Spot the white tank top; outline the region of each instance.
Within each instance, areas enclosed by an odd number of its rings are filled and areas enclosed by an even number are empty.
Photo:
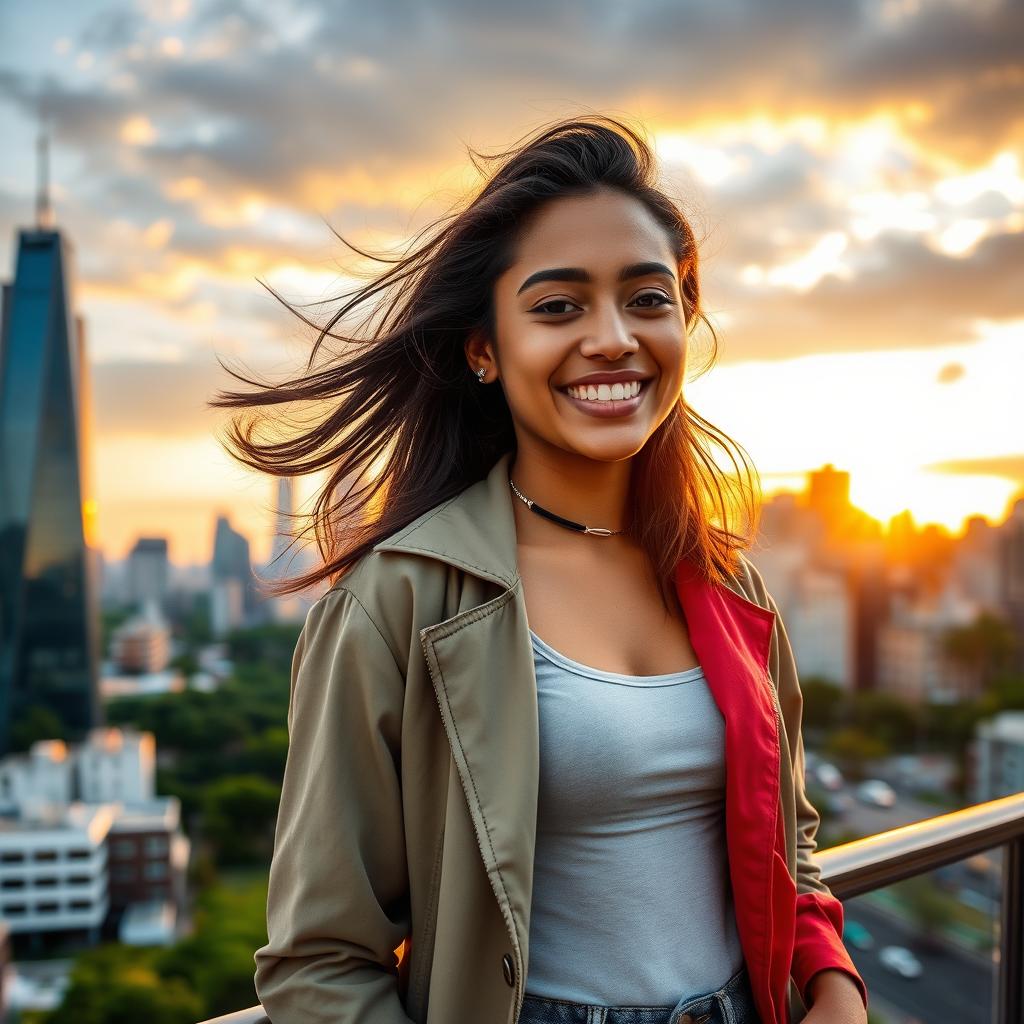
[[[732,899],[725,832],[724,722],[700,668],[653,676],[622,675],[585,666],[562,655],[531,630],[538,690],[540,741],[540,784],[526,994],[601,1005],[673,1006],[681,999],[720,988],[743,964]]]

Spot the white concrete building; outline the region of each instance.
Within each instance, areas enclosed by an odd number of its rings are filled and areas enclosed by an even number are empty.
[[[119,941],[127,945],[146,946],[165,946],[173,944],[176,939],[176,908],[173,903],[157,900],[131,904],[126,910],[119,924]]]
[[[78,798],[90,803],[100,803],[118,801],[128,803],[152,800],[155,791],[156,744],[153,733],[117,728],[101,728],[90,729],[86,742],[76,747],[74,753],[77,760],[78,782]]]
[[[9,755],[0,762],[0,814],[30,813],[50,805],[65,806],[74,799],[74,774],[69,749],[62,740],[42,740],[34,743],[28,753]]]
[[[1024,711],[1003,711],[987,720],[978,723],[975,729],[975,738],[972,744],[972,776],[970,781],[974,802],[982,802],[1024,792]]]
[[[0,813],[32,816],[47,807],[64,806],[75,801],[96,804],[116,801],[135,802],[153,799],[155,789],[155,739],[152,733],[118,728],[98,727],[90,731],[85,742],[70,747],[61,740],[36,741],[28,752],[8,755],[0,761]]]
[[[116,673],[111,663],[105,663],[102,670],[100,682],[100,694],[105,699],[130,696],[135,697],[153,696],[181,692],[186,689],[186,678],[180,670],[169,668],[159,672],[124,675]]]
[[[92,806],[74,802],[69,806],[41,810],[38,814],[13,819],[0,817],[0,914],[12,933],[43,932],[86,929],[96,938],[109,909],[106,840],[117,809],[108,805]]]

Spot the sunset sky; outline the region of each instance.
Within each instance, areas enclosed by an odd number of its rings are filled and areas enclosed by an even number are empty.
[[[209,558],[215,512],[226,511],[262,559],[269,553],[273,483],[232,463],[215,436],[225,418],[204,408],[213,391],[233,384],[216,362],[278,375],[301,368],[313,335],[256,281],[261,277],[295,304],[345,291],[351,256],[324,221],[358,245],[395,246],[478,184],[465,147],[496,151],[558,117],[601,112],[640,121],[650,133],[669,185],[703,237],[704,293],[720,341],[716,365],[686,386],[690,403],[749,450],[769,494],[828,462],[850,472],[853,501],[884,521],[901,510],[957,530],[970,513],[1001,521],[1024,480],[1024,4],[983,0],[726,0],[722,2],[375,2],[41,2],[0,5],[0,275],[12,276],[16,228],[33,224],[38,111],[50,124],[52,193],[57,223],[74,242],[93,378],[99,538],[108,557],[121,558],[139,535],[167,535],[177,563]]]

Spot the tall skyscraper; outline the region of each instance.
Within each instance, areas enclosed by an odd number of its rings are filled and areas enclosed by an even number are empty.
[[[161,612],[166,613],[169,572],[168,545],[166,538],[158,537],[140,537],[129,554],[129,592],[131,601],[140,609],[150,602],[155,605]]]
[[[305,569],[301,548],[291,544],[291,534],[295,527],[293,516],[295,512],[294,483],[292,477],[282,477],[276,480],[276,497],[275,516],[270,559],[262,574],[263,578],[274,580],[297,574]],[[275,622],[298,621],[304,614],[304,604],[297,594],[278,597],[267,601],[268,616]]]
[[[218,637],[223,636],[228,630],[252,623],[258,602],[251,565],[249,542],[244,536],[233,529],[226,515],[219,514],[216,521],[212,569],[211,614],[213,632]]]
[[[62,738],[75,741],[102,722],[98,682],[99,641],[98,560],[95,533],[95,502],[91,493],[89,380],[83,320],[73,312],[74,271],[72,243],[54,226],[45,187],[45,145],[41,152],[43,171],[36,228],[18,230],[14,281],[3,286],[0,320],[0,752],[23,748],[36,732],[62,732]]]

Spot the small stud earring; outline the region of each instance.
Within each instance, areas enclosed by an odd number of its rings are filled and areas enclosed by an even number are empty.
[[[476,375],[479,383],[484,383],[484,377],[486,374],[486,367],[481,367],[476,371]]]

